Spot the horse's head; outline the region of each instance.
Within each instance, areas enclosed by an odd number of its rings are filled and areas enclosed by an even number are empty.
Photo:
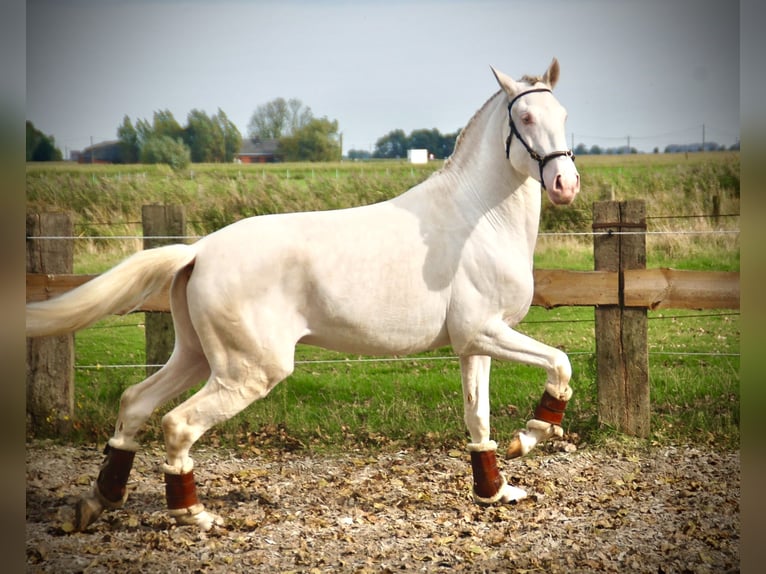
[[[565,130],[566,110],[551,93],[559,78],[559,63],[555,58],[542,77],[524,77],[519,82],[492,68],[495,77],[508,98],[509,132],[506,142],[506,155],[515,170],[539,180],[554,204],[570,204],[580,190],[579,174],[574,164],[574,154],[567,148]]]

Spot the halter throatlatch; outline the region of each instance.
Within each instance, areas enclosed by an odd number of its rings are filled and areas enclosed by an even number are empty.
[[[511,142],[514,134],[525,148],[532,159],[538,163],[540,175],[540,182],[543,189],[546,189],[543,174],[543,170],[546,164],[552,159],[563,156],[570,157],[574,162],[575,156],[572,150],[560,151],[555,151],[543,156],[530,147],[516,127],[512,117],[512,106],[521,97],[528,94],[538,92],[553,92],[547,88],[537,88],[522,92],[514,97],[508,105],[509,122],[510,132],[506,141],[506,158],[509,158]]]

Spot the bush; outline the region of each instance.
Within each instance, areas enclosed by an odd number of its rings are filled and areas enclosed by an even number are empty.
[[[190,149],[180,140],[166,135],[161,136],[153,136],[144,143],[141,149],[141,163],[155,164],[160,163],[169,165],[175,170],[183,169],[189,165],[191,160]]]

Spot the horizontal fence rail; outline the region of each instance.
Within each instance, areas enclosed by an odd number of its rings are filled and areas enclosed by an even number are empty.
[[[598,271],[581,271],[538,269],[534,270],[535,291],[532,304],[550,309],[563,306],[587,306],[620,305],[654,310],[661,309],[739,309],[739,272],[696,271],[680,270],[669,268],[627,270],[623,272],[624,282],[620,290],[620,272]],[[26,277],[26,302],[45,300],[64,293],[93,279],[96,275],[54,274],[28,273]],[[133,311],[166,312],[170,310],[169,295],[170,281],[160,290],[135,309],[126,309],[118,314],[123,314]]]

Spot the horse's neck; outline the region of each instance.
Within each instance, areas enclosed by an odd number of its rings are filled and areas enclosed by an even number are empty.
[[[513,241],[526,243],[530,259],[534,250],[539,224],[541,201],[540,185],[537,181],[524,176],[512,168],[505,154],[504,144],[509,130],[505,96],[500,93],[493,96],[469,124],[453,156],[446,164],[442,175],[453,183],[448,187],[458,208],[464,214],[472,213],[478,227],[500,234],[510,236]]]

